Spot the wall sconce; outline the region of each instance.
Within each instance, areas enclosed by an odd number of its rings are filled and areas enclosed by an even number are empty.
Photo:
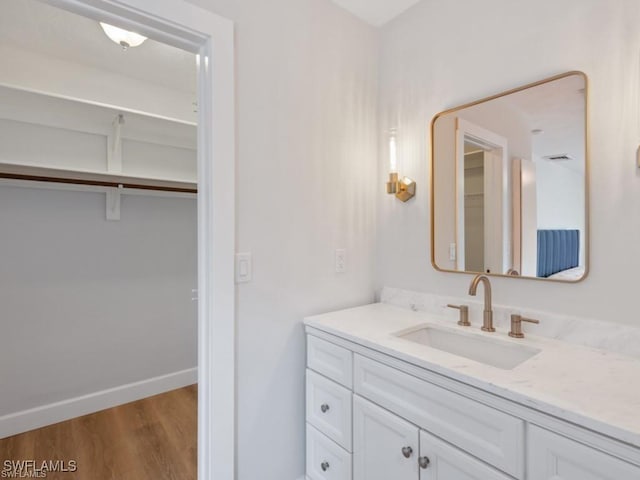
[[[396,197],[403,202],[405,202],[415,196],[416,182],[408,177],[404,177],[400,181],[397,169],[397,143],[395,130],[392,130],[389,139],[389,153],[390,167],[389,180],[386,184],[386,188],[387,194],[395,194]]]

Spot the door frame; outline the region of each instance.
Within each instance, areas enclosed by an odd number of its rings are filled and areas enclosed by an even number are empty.
[[[466,120],[458,117],[456,123],[456,247],[457,270],[465,270],[465,242],[464,159],[465,155],[464,150],[465,138],[470,138],[486,151],[500,151],[497,162],[491,162],[488,169],[485,164],[485,197],[485,217],[485,234],[485,261],[489,258],[492,264],[497,262],[502,271],[493,273],[504,273],[510,262],[511,253],[505,246],[509,245],[511,219],[509,215],[509,193],[508,142],[506,138]],[[497,221],[486,214],[487,210],[500,212],[501,218]]]
[[[234,480],[236,471],[235,352],[235,293],[234,270],[235,236],[235,101],[234,78],[234,27],[230,20],[181,0],[40,0],[46,3],[86,17],[115,24],[137,32],[155,40],[195,53],[198,57],[198,155],[198,383],[198,480]]]

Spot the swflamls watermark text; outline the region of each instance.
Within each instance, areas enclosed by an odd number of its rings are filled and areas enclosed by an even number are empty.
[[[2,465],[2,469],[0,472],[0,478],[46,478],[48,473],[52,472],[61,473],[72,473],[77,471],[77,460],[50,460],[38,461],[30,459],[28,460],[5,460]]]

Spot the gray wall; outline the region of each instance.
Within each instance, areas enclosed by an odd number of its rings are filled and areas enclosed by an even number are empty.
[[[193,199],[122,196],[121,221],[105,221],[105,194],[0,186],[0,401],[0,416],[130,383],[195,367],[197,363],[197,315],[195,302],[191,302],[191,289],[196,286],[196,205]]]

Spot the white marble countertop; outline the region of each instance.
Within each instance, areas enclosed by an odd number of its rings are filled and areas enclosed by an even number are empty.
[[[527,334],[525,339],[513,339],[500,329],[494,333],[482,332],[478,326],[460,327],[449,318],[426,312],[417,312],[386,304],[379,303],[305,318],[306,325],[443,375],[529,407],[566,420],[640,448],[640,359]],[[394,336],[397,332],[428,324],[459,330],[471,334],[540,349],[539,353],[510,370],[500,369]]]

